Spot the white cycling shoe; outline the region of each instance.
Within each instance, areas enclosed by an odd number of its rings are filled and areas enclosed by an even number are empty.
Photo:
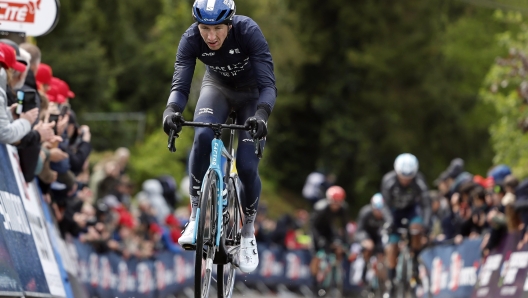
[[[186,226],[182,234],[178,240],[178,242],[182,247],[183,248],[187,250],[192,250],[196,249],[196,245],[194,242],[194,232],[196,224],[196,220],[190,220]]]
[[[237,265],[241,271],[245,273],[249,273],[253,271],[257,268],[259,263],[259,259],[256,241],[254,234],[253,236],[249,238],[241,237],[241,241],[240,248],[237,258]]]

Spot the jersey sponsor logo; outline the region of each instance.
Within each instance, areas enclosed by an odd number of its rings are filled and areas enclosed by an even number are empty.
[[[248,138],[244,139],[243,138],[242,142],[254,142],[253,139],[246,139]]]
[[[239,72],[244,70],[245,66],[249,64],[249,57],[248,57],[243,60],[243,61],[233,64],[225,66],[210,66],[209,64],[209,69],[216,72],[221,74],[223,76],[227,77],[236,76]]]
[[[228,52],[231,54],[236,54],[234,53],[238,54],[240,53],[240,52],[238,48],[236,49],[232,49]]]
[[[207,113],[209,114],[213,114],[213,109],[209,108],[200,108],[198,114],[200,114],[198,115]]]
[[[213,52],[209,53],[203,53],[202,56],[213,56],[216,54]]]

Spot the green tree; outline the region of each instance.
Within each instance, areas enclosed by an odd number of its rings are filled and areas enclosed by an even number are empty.
[[[528,49],[528,26],[520,13],[511,12],[505,13],[497,10],[496,15],[497,19],[513,24],[514,28],[497,35],[498,42],[508,53],[507,55],[497,58],[489,70],[481,91],[481,98],[495,109],[497,116],[490,128],[491,138],[495,154],[494,163],[499,164],[503,163],[509,165],[517,176],[523,178],[528,175],[528,171],[526,167],[528,163],[528,155],[524,149],[528,144],[528,137],[526,133],[528,129],[528,81],[526,77],[528,72],[528,61],[527,57]]]

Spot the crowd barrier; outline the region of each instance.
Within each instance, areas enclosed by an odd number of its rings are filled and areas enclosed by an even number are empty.
[[[521,237],[521,233],[509,233],[501,241],[497,248],[486,258],[485,262],[481,265],[481,239],[467,240],[458,245],[447,245],[426,249],[420,255],[421,262],[420,275],[423,287],[418,290],[418,297],[431,297],[438,298],[449,297],[464,298],[468,297],[475,298],[491,297],[496,298],[513,298],[528,297],[528,246],[524,246],[518,251],[517,246]]]
[[[0,144],[0,296],[9,297],[167,297],[179,294],[187,288],[192,288],[194,272],[194,253],[184,251],[177,253],[166,251],[158,253],[151,259],[124,258],[116,253],[97,254],[90,245],[69,238],[66,242],[60,235],[49,206],[44,200],[36,182],[26,183],[21,172],[17,150],[13,146]],[[312,257],[308,250],[299,250],[287,251],[277,247],[267,247],[259,244],[260,263],[258,268],[250,274],[238,273],[237,281],[243,282],[250,287],[262,284],[271,288],[281,285],[292,288],[312,285],[309,266]],[[344,287],[346,291],[353,291],[358,289],[357,283],[360,270],[357,265],[343,262],[345,277]]]
[[[173,253],[168,251],[158,253],[151,259],[123,258],[115,253],[97,254],[91,246],[74,239],[62,239],[50,211],[35,182],[27,183],[23,180],[16,149],[12,146],[0,144],[0,297],[7,297],[162,297],[176,296],[187,288],[192,288],[194,272],[194,252]],[[517,251],[521,234],[511,233],[501,241],[500,245],[491,253],[484,264],[480,264],[480,251],[481,239],[466,240],[458,245],[443,245],[425,249],[420,256],[420,276],[423,282],[417,293],[419,297],[469,297],[473,298],[488,297],[528,297],[528,245]],[[263,285],[272,288],[282,285],[293,289],[305,286],[312,287],[309,266],[312,254],[306,250],[287,250],[259,245],[260,264],[252,274],[238,274],[237,281],[245,283],[249,287]],[[344,277],[344,291],[348,293],[360,292],[361,273],[365,262],[359,257],[356,262],[343,261]]]

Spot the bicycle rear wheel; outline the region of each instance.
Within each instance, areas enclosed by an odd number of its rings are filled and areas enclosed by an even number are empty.
[[[221,251],[224,251],[228,254],[234,249],[240,245],[240,235],[242,224],[241,212],[236,185],[237,176],[230,177],[228,187],[228,203],[227,208],[224,213],[224,227],[221,242]],[[217,268],[217,290],[218,298],[228,298],[232,297],[235,282],[236,270],[235,266],[231,262],[226,262],[226,264],[220,263]]]
[[[215,251],[217,208],[217,174],[212,170],[208,175],[200,201],[200,205],[196,242],[195,273],[195,289],[194,294],[195,298],[199,298],[208,297],[212,276],[213,262]]]

